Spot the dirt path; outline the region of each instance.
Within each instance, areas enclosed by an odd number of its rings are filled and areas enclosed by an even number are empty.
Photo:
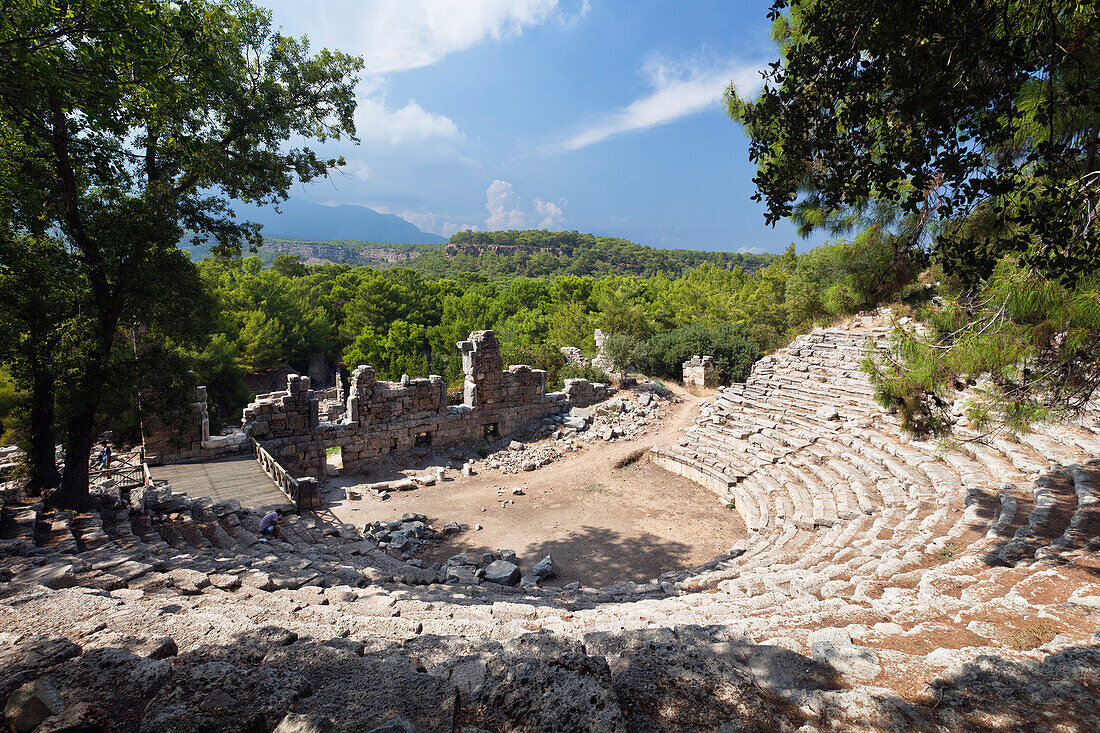
[[[423,556],[426,565],[459,552],[479,553],[504,548],[516,550],[525,571],[542,556],[551,552],[559,569],[558,585],[578,580],[587,585],[601,585],[623,580],[645,582],[663,572],[698,565],[729,549],[746,531],[738,513],[723,506],[711,491],[652,465],[643,455],[651,446],[675,444],[683,428],[690,425],[702,397],[671,385],[684,402],[665,405],[668,411],[655,429],[637,439],[591,443],[536,471],[506,475],[488,470],[471,477],[457,477],[437,485],[394,494],[385,502],[368,496],[359,501],[331,500],[330,509],[340,520],[356,524],[394,519],[409,511],[426,514],[437,527],[453,519],[464,529]],[[349,477],[330,484],[344,486],[366,481]],[[615,467],[637,454],[643,458],[621,468]],[[521,488],[523,495],[513,495],[512,488]]]

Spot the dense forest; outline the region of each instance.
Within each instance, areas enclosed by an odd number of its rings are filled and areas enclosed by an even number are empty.
[[[664,249],[641,245],[622,238],[600,236],[573,231],[559,232],[540,230],[509,230],[488,232],[464,231],[454,234],[441,254],[434,252],[420,258],[411,266],[419,272],[436,277],[449,277],[461,272],[477,272],[488,276],[509,275],[536,277],[563,275],[596,275],[614,274],[652,276],[661,273],[678,275],[693,267],[708,263],[728,268],[739,267],[751,272],[768,264],[775,255]]]

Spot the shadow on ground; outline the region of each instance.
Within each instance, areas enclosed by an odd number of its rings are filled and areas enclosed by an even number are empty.
[[[833,668],[780,647],[758,645],[719,626],[692,626],[587,635],[582,643],[544,633],[532,633],[504,643],[484,638],[423,636],[401,643],[376,639],[310,639],[273,625],[201,643],[174,656],[157,637],[115,638],[110,645],[85,649],[63,637],[23,636],[0,645],[0,700],[28,681],[49,680],[65,699],[64,730],[217,731],[271,732],[289,712],[306,717],[316,731],[327,718],[339,731],[367,731],[400,715],[419,731],[453,731],[469,724],[486,731],[634,731],[923,730],[1088,731],[1100,729],[1100,648],[1074,647],[1039,661],[1018,662],[987,655],[957,666],[932,681],[918,700],[906,701],[884,688],[850,687]]]
[[[539,560],[548,554],[552,555],[559,575],[550,581],[549,585],[561,585],[577,581],[588,587],[598,587],[624,581],[646,583],[666,571],[684,568],[691,553],[691,547],[683,543],[666,540],[650,533],[632,536],[611,529],[583,526],[566,533],[564,537],[535,544],[520,557],[521,567],[526,573]],[[451,555],[465,551],[473,557],[502,549],[479,544],[476,531],[469,530],[451,536],[424,556],[426,560],[444,562]]]

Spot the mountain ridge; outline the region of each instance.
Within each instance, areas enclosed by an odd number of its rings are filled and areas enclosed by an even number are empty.
[[[444,237],[422,231],[412,223],[396,215],[380,213],[368,207],[353,204],[325,205],[299,199],[292,198],[280,204],[280,211],[275,211],[274,207],[237,206],[235,210],[240,219],[255,222],[263,226],[262,234],[266,237],[314,240],[349,240],[403,244],[441,244],[447,241]]]

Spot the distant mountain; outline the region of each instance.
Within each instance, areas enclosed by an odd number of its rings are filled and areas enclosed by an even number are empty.
[[[350,240],[393,243],[444,243],[446,239],[437,235],[423,232],[413,224],[395,215],[383,214],[366,207],[354,205],[327,206],[292,198],[280,205],[281,212],[277,212],[271,207],[237,206],[236,211],[241,219],[263,224],[262,234],[266,237],[277,237],[313,240]]]

